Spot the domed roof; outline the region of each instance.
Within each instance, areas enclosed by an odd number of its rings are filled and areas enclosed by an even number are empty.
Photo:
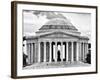
[[[78,30],[74,27],[76,26],[72,26],[74,25],[67,19],[59,18],[55,18],[53,19],[52,19],[42,26],[39,30],[43,30],[52,29],[61,29],[74,30]]]

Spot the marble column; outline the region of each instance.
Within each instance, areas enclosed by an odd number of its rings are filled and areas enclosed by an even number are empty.
[[[81,41],[79,44],[79,61],[81,61],[81,53],[82,55],[81,46]]]
[[[87,50],[86,54],[88,54],[88,43],[86,43],[86,50]]]
[[[84,43],[84,60],[85,62],[86,52],[86,43]]]
[[[49,43],[49,62],[52,62],[52,54],[51,51],[52,53],[51,42],[49,42]]]
[[[30,64],[30,44],[28,42],[27,47],[28,58],[28,64]]]
[[[37,57],[39,56],[37,56],[38,52],[38,43],[36,41],[34,45],[35,47],[35,60],[34,60],[36,64],[38,61]]]
[[[55,62],[57,62],[57,42],[55,42]]]
[[[63,63],[63,42],[61,42],[61,60]]]
[[[87,50],[87,43],[85,43],[85,51],[84,58],[86,58]]]
[[[72,53],[71,54],[71,62],[75,61],[74,60],[73,53],[73,42],[70,43],[72,44],[71,48],[72,52],[71,50]]]
[[[46,62],[46,42],[44,42],[44,62]]]
[[[31,43],[31,65],[33,62],[33,43]]]
[[[76,49],[77,47],[76,52],[76,61],[79,61],[79,42],[75,42],[77,43],[77,46]]]
[[[41,62],[41,56],[40,51],[41,53],[40,48],[40,42],[38,42],[38,62]]]
[[[65,52],[65,45],[63,45],[63,59],[67,58],[65,57],[66,53]]]
[[[83,44],[83,57],[82,61],[84,62],[84,41]]]
[[[66,42],[66,62],[68,62],[68,42]]]
[[[36,50],[35,49],[35,43],[33,43],[33,63],[35,63],[35,54]]]

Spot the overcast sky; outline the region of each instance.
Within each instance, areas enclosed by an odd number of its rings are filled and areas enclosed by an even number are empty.
[[[91,14],[87,13],[69,13],[65,12],[67,13],[57,12],[53,12],[39,11],[23,11],[23,21],[24,19],[23,23],[24,21],[23,35],[35,35],[35,32],[39,30],[38,29],[42,27],[42,25],[43,25],[48,21],[51,19],[56,18],[62,18],[70,20],[70,21],[78,30],[79,31],[80,31],[83,36],[87,36],[90,37],[91,36],[90,32],[91,34]]]

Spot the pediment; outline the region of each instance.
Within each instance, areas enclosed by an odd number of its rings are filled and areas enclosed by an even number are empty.
[[[64,34],[59,33],[57,34],[50,34],[44,37],[72,37]]]
[[[61,32],[54,32],[52,33],[41,35],[41,37],[48,38],[76,38],[78,37],[74,35],[74,36],[71,34],[69,34]]]

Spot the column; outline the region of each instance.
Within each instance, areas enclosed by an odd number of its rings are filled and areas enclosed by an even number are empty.
[[[36,52],[35,47],[35,43],[33,43],[33,63],[35,63],[35,50]]]
[[[27,48],[28,58],[28,64],[30,64],[30,44],[27,44]]]
[[[63,63],[63,42],[61,42],[61,60]]]
[[[81,48],[81,41],[80,43],[79,54],[79,59],[81,62],[81,53],[82,55]]]
[[[74,59],[73,54],[73,43],[72,41],[72,46],[70,47],[72,47],[71,51],[72,49],[71,53],[72,51],[71,56],[71,62],[75,61],[72,59]]]
[[[35,63],[39,62],[37,60],[38,55],[37,57],[38,51],[38,43],[36,41],[34,45],[35,47],[35,61],[34,59]]]
[[[86,43],[84,43],[84,60],[85,62],[86,54]]]
[[[49,62],[52,62],[52,54],[51,51],[52,53],[51,42],[49,42],[49,43]]]
[[[44,42],[44,62],[46,62],[46,42]]]
[[[55,42],[55,62],[57,62],[57,42]]]
[[[77,42],[77,46],[76,49],[77,47],[76,54],[76,61],[79,61],[79,42]]]
[[[31,65],[33,62],[33,43],[31,43]]]
[[[68,62],[68,42],[66,42],[66,62]]]
[[[83,56],[82,60],[84,63],[84,41],[83,44]]]
[[[84,59],[85,62],[87,51],[87,43],[84,43],[85,47]]]
[[[86,54],[88,54],[88,43],[86,43],[86,51],[87,49]]]
[[[65,57],[66,53],[65,52],[65,45],[63,45],[63,59],[67,58]]]
[[[40,48],[40,42],[38,42],[38,62],[41,62],[41,58],[40,51],[41,53]]]

